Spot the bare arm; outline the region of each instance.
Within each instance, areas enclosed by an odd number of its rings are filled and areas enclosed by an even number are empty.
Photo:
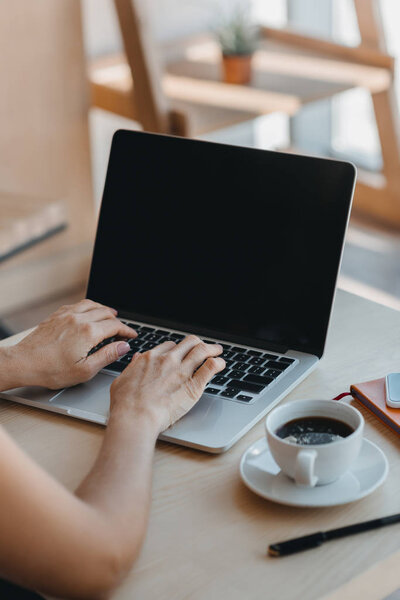
[[[153,433],[138,424],[138,435],[133,428],[131,434],[135,440],[128,453],[126,448],[120,449],[125,439],[120,439],[117,430],[107,432],[101,458],[86,480],[90,487],[92,477],[98,480],[87,499],[84,492],[81,498],[69,492],[20,450],[4,432],[0,430],[0,475],[1,479],[0,526],[2,533],[0,541],[0,575],[25,587],[62,598],[96,599],[105,597],[120,581],[139,549],[145,530],[149,500],[151,464],[154,447]],[[126,543],[120,532],[120,526],[100,504],[104,490],[109,490],[105,497],[118,508],[123,489],[130,495],[131,504],[135,506],[136,514],[134,519],[126,518],[126,524],[133,550]],[[110,471],[115,453],[121,453],[120,486],[114,490],[114,475]],[[108,445],[112,445],[112,450],[108,452]]]
[[[4,432],[0,432],[0,474],[2,485],[0,504],[0,569],[3,576],[31,588],[66,598],[102,598],[117,585],[129,568],[139,552],[146,530],[150,499],[153,453],[158,434],[178,419],[193,406],[214,374],[224,368],[224,360],[215,357],[223,350],[220,346],[201,343],[197,337],[190,336],[177,345],[168,342],[142,355],[136,355],[131,364],[112,384],[110,417],[103,444],[94,466],[73,496],[25,455]]]

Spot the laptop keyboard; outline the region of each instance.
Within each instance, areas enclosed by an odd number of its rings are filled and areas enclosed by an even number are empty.
[[[261,350],[250,349],[232,345],[209,339],[203,339],[207,343],[219,343],[224,347],[222,356],[226,362],[226,368],[215,376],[210,382],[205,391],[209,394],[245,403],[251,402],[268,387],[284,376],[288,369],[297,362],[295,359],[280,355],[268,353]],[[105,369],[120,373],[127,367],[136,352],[143,353],[166,341],[172,340],[178,344],[186,335],[165,329],[159,329],[144,325],[122,321],[122,322],[131,326],[139,333],[137,338],[128,340],[131,350],[125,355],[110,365]],[[91,354],[106,344],[115,341],[115,338],[108,338],[92,349]]]

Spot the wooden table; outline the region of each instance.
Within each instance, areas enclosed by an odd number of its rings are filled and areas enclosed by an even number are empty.
[[[310,600],[327,596],[335,600],[360,597],[370,600],[380,600],[400,586],[400,570],[393,567],[400,557],[391,557],[400,547],[400,525],[329,543],[318,549],[281,559],[267,558],[265,549],[269,543],[321,529],[335,527],[400,511],[400,484],[399,437],[361,408],[366,420],[366,437],[377,443],[385,451],[390,463],[390,474],[384,485],[370,496],[358,502],[334,508],[304,509],[281,506],[257,497],[242,484],[239,475],[239,459],[246,448],[263,435],[263,422],[256,426],[226,454],[214,456],[160,442],[156,449],[152,508],[148,535],[141,555],[129,577],[113,598],[117,600],[179,600],[183,599],[208,600],[269,600]],[[400,369],[400,313],[339,290],[337,296],[325,355],[318,368],[283,401],[288,402],[303,398],[330,398],[348,389],[350,384],[378,377]],[[93,462],[105,431],[99,426],[1,401],[0,406],[0,422],[24,449],[71,490],[78,484]],[[372,567],[373,571],[358,577]],[[355,593],[363,588],[365,595]]]

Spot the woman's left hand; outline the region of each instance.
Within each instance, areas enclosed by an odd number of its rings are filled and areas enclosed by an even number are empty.
[[[123,338],[136,338],[137,332],[117,319],[117,311],[90,300],[83,300],[73,305],[63,306],[45,320],[30,334],[17,344],[6,349],[9,360],[2,361],[4,366],[8,366],[8,383],[7,388],[1,385],[0,389],[29,385],[43,386],[52,389],[58,389],[84,382],[92,378],[97,372],[129,351],[129,344],[125,341],[116,341],[108,344],[88,356],[89,351],[105,339],[116,336]]]

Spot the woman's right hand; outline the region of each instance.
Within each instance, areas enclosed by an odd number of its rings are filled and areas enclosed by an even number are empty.
[[[220,344],[206,344],[196,336],[190,335],[178,344],[168,341],[142,354],[138,353],[134,355],[130,364],[111,386],[110,418],[118,415],[124,418],[143,416],[149,418],[159,433],[165,430],[191,409],[200,398],[206,386],[214,375],[225,368],[225,361],[217,356],[224,351]]]

